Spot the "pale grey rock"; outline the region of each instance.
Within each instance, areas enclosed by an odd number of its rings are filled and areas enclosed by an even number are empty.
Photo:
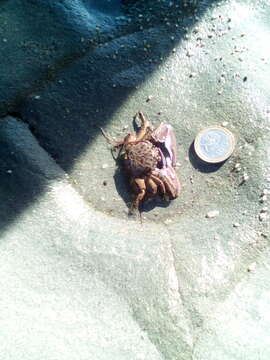
[[[214,218],[218,216],[219,214],[219,210],[212,210],[210,211],[206,214],[206,218]]]
[[[108,1],[17,1],[2,1],[0,27],[2,39],[0,81],[2,114],[10,113],[18,118],[5,117],[0,120],[0,218],[1,228],[0,251],[0,317],[1,321],[0,352],[4,359],[40,359],[41,353],[46,359],[149,359],[188,360],[192,359],[259,360],[269,359],[269,240],[269,220],[258,221],[261,209],[269,205],[260,203],[263,190],[269,188],[269,127],[268,100],[270,94],[264,41],[269,37],[269,8],[266,2],[226,1],[221,4],[202,2],[195,16],[186,16],[175,24],[176,8],[168,2],[161,3],[151,13],[145,2],[139,1],[133,6],[134,13],[120,13],[120,2],[113,1],[113,15]],[[133,115],[139,110],[143,110],[156,126],[162,121],[171,123],[175,128],[178,144],[178,172],[183,185],[182,195],[169,205],[159,200],[145,203],[142,223],[127,216],[127,209],[131,198],[125,178],[111,156],[110,147],[101,135],[100,126],[116,139],[122,139],[132,127]],[[236,152],[221,166],[210,167],[194,159],[191,145],[197,132],[206,126],[227,123],[237,138]],[[221,215],[210,221],[204,216],[210,209],[219,209]],[[200,47],[193,31],[198,23],[205,47]],[[241,172],[233,171],[233,164],[241,163]],[[222,73],[226,73],[226,82],[217,83]],[[248,181],[241,183],[244,172],[249,176]],[[234,222],[242,225],[238,230],[233,227]],[[149,94],[154,95],[150,102],[145,102]],[[197,76],[188,78],[193,71]],[[185,56],[189,50],[193,57]]]

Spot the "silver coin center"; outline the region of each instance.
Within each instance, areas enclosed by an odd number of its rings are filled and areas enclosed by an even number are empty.
[[[210,159],[214,159],[219,158],[224,156],[230,151],[231,147],[231,140],[228,134],[227,134],[221,130],[215,129],[207,131],[203,134],[202,135],[199,142],[199,146],[202,153],[202,154]]]

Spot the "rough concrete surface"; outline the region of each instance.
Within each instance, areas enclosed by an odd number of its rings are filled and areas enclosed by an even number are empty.
[[[270,355],[269,279],[270,115],[269,61],[270,9],[267,1],[140,1],[97,0],[87,1],[6,1],[0,4],[1,75],[0,80],[0,162],[1,166],[0,211],[1,236],[0,241],[0,359],[79,359],[254,360],[268,360]],[[101,134],[100,127],[116,139],[121,139],[137,125],[132,118],[139,109],[156,125],[163,121],[174,125],[178,144],[177,171],[183,187],[180,197],[169,203],[158,198],[143,204],[142,221],[127,216],[131,195],[122,167],[112,158],[110,147]],[[217,166],[203,164],[195,157],[192,143],[198,131],[210,125],[221,125],[232,131],[237,139],[236,149],[228,161]],[[206,218],[209,211],[216,211],[216,217]]]

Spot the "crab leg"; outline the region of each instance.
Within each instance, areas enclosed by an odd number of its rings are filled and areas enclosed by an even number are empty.
[[[144,197],[146,192],[146,187],[144,179],[138,178],[137,178],[133,180],[135,181],[134,182],[137,186],[139,190],[139,192],[134,200],[132,205],[132,209],[138,209],[140,203]]]
[[[148,194],[150,191],[151,195],[152,196],[153,196],[157,194],[158,186],[155,182],[151,177],[147,177],[145,181],[146,181],[147,190]]]
[[[166,190],[164,184],[161,179],[158,178],[158,176],[151,174],[151,178],[158,186],[158,187],[163,195],[164,193],[165,195]]]
[[[147,133],[147,129],[151,129],[150,123],[145,117],[142,112],[138,112],[139,117],[141,121],[141,127],[136,136],[136,141],[141,141],[146,134]]]

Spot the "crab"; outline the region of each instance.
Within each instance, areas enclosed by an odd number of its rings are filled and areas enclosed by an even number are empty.
[[[150,123],[145,117],[142,112],[137,112],[141,122],[141,128],[135,133],[129,134],[122,140],[114,143],[114,148],[118,148],[122,146],[124,151],[124,166],[130,178],[130,184],[135,196],[130,210],[139,209],[140,205],[145,198],[159,195],[163,196],[166,200],[171,200],[177,198],[180,192],[181,186],[176,171],[176,140],[173,128],[170,124],[161,123],[155,130]],[[110,141],[102,129],[102,131],[104,136]]]

